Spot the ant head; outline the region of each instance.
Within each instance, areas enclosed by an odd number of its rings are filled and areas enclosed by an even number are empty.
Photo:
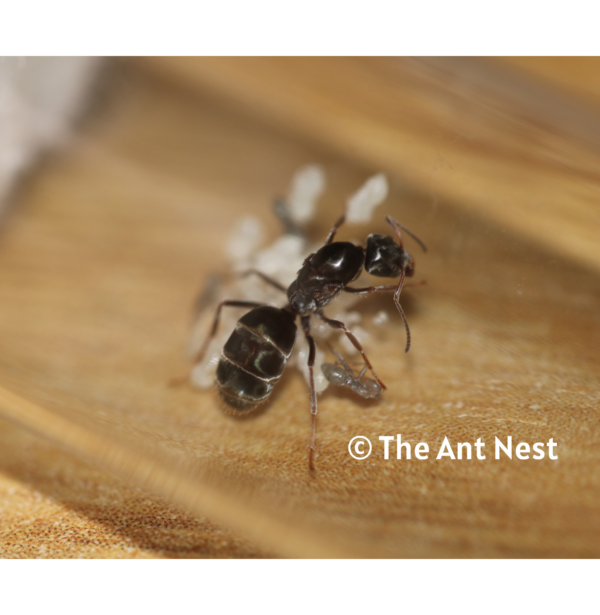
[[[404,249],[400,229],[404,230],[420,244],[422,248],[426,251],[424,244],[411,233],[397,222],[388,216],[386,220],[397,234],[398,243],[391,237],[372,233],[367,239],[365,267],[366,271],[374,276],[395,278],[401,276],[403,272],[408,278],[414,274],[414,258]]]
[[[365,270],[372,275],[379,277],[398,278],[404,270],[406,276],[412,276],[414,272],[414,259],[404,248],[396,243],[392,237],[376,234],[370,234],[367,239]]]

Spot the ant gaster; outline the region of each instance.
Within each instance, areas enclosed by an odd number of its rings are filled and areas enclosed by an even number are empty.
[[[385,218],[396,234],[397,242],[391,237],[377,234],[368,235],[366,248],[347,242],[334,242],[335,234],[345,220],[344,213],[333,226],[326,239],[324,246],[306,258],[296,278],[288,288],[257,270],[248,270],[243,275],[255,274],[287,295],[288,303],[282,309],[251,301],[223,301],[218,306],[210,333],[196,357],[197,363],[201,360],[217,330],[222,307],[252,308],[249,312],[237,321],[236,327],[223,348],[216,372],[216,386],[223,400],[238,413],[248,412],[267,399],[281,376],[294,348],[297,333],[296,318],[300,317],[302,329],[309,346],[308,366],[310,387],[311,425],[309,468],[314,470],[315,435],[317,404],[313,370],[316,351],[315,341],[311,334],[311,316],[316,316],[335,329],[341,329],[362,356],[366,367],[371,371],[376,383],[383,390],[387,389],[375,372],[360,343],[343,322],[328,318],[322,310],[342,292],[363,295],[385,291],[394,291],[394,302],[404,322],[407,338],[405,353],[409,350],[411,342],[410,331],[399,298],[406,276],[414,275],[414,258],[404,249],[400,229],[404,230],[426,250],[422,242],[389,216]],[[398,284],[355,288],[348,285],[359,277],[364,269],[373,276],[399,278]]]

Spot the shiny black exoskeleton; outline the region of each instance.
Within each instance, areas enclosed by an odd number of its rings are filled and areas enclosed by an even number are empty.
[[[365,265],[365,270],[372,275],[380,277],[398,278],[404,271],[405,276],[410,277],[414,275],[414,259],[405,249],[397,244],[392,237],[376,234],[370,234],[367,239],[367,243]]]
[[[385,218],[397,235],[398,241],[385,235],[369,234],[366,248],[347,242],[333,242],[337,230],[346,219],[343,215],[331,229],[324,246],[305,260],[296,278],[287,289],[278,282],[255,270],[248,271],[244,275],[255,274],[287,294],[288,304],[279,308],[253,302],[224,301],[218,307],[211,333],[199,353],[197,361],[201,359],[217,329],[222,306],[254,308],[239,320],[234,331],[223,348],[216,373],[217,388],[224,401],[237,412],[247,412],[268,398],[274,386],[281,376],[294,347],[297,333],[296,317],[300,316],[303,332],[309,346],[308,363],[311,393],[311,438],[309,464],[312,469],[315,440],[315,420],[317,408],[313,369],[316,351],[315,343],[310,331],[310,317],[315,315],[333,328],[341,329],[361,354],[367,368],[371,370],[377,386],[382,390],[387,389],[375,372],[360,343],[343,322],[328,318],[323,311],[342,291],[361,295],[394,290],[394,301],[404,321],[407,333],[406,352],[410,347],[410,332],[398,299],[406,276],[412,276],[414,272],[414,259],[403,247],[399,224],[391,218]],[[383,277],[400,277],[399,284],[354,289],[348,285],[359,277],[363,268],[372,275]]]
[[[288,311],[269,306],[263,306],[251,310],[239,320],[234,331],[223,348],[216,375],[216,381],[220,395],[230,406],[238,411],[244,411],[254,408],[257,404],[266,399],[281,376],[295,344],[297,329],[294,316]]]
[[[291,309],[299,315],[311,314],[331,303],[346,286],[360,276],[365,260],[365,252],[363,248],[348,242],[334,242],[326,245],[307,258],[299,272],[297,278],[288,288],[287,295]]]

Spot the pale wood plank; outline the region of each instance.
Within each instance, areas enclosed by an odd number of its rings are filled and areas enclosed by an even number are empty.
[[[568,259],[558,242],[545,242],[489,220],[473,207],[433,196],[418,178],[428,176],[416,161],[410,182],[405,171],[392,174],[392,192],[385,212],[400,218],[429,244],[429,255],[417,255],[417,271],[429,284],[402,298],[413,330],[414,348],[404,357],[404,330],[398,317],[382,332],[372,327],[368,350],[389,390],[378,403],[366,403],[331,391],[320,399],[317,478],[310,478],[306,466],[309,421],[307,388],[295,373],[283,379],[269,407],[253,420],[237,421],[223,414],[213,393],[170,389],[166,382],[185,366],[181,354],[191,302],[206,275],[217,268],[221,245],[235,216],[251,211],[269,220],[271,195],[282,192],[297,165],[313,160],[327,165],[333,183],[320,211],[316,230],[323,236],[345,197],[373,168],[336,153],[341,146],[323,148],[275,129],[218,101],[126,71],[109,104],[79,141],[39,172],[23,193],[0,244],[1,355],[0,360],[0,408],[3,414],[93,462],[200,514],[231,527],[276,554],[326,556],[597,556],[600,551],[600,466],[598,462],[598,361],[600,281],[595,270]],[[426,441],[436,450],[446,435],[454,442],[481,439],[492,449],[495,436],[531,442],[558,440],[560,461],[518,461],[384,460],[380,452],[362,463],[349,457],[346,444],[353,435],[378,436],[399,433],[411,442]],[[508,146],[503,169],[523,179]],[[384,297],[364,303],[367,315],[390,305]],[[383,220],[364,232],[384,230]]]
[[[497,62],[508,67],[522,71],[534,78],[550,83],[562,92],[571,94],[585,100],[596,107],[600,106],[600,58],[596,57],[509,57],[496,59]]]
[[[600,135],[597,110],[594,125],[596,150],[573,138],[570,129],[573,118],[582,110],[576,106],[544,116],[536,107],[545,107],[549,94],[545,88],[536,89],[538,104],[523,105],[520,90],[527,86],[526,98],[536,100],[532,84],[503,73],[501,87],[496,87],[495,63],[483,67],[480,61],[411,60],[396,58],[154,58],[137,61],[164,76],[225,97],[240,107],[288,131],[379,168],[397,173],[408,184],[426,192],[437,201],[446,201],[490,218],[493,222],[589,266],[600,267],[600,220],[599,191]],[[577,133],[586,133],[585,125]]]

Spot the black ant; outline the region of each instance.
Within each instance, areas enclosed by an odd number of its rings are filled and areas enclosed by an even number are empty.
[[[347,216],[343,214],[332,227],[322,248],[306,258],[296,278],[288,288],[258,270],[247,270],[243,275],[255,274],[271,285],[287,293],[288,304],[281,308],[250,301],[222,301],[217,308],[211,331],[196,357],[196,363],[202,359],[217,330],[222,307],[250,308],[249,312],[239,319],[233,332],[223,348],[216,372],[216,386],[223,400],[238,413],[248,412],[267,399],[281,376],[294,348],[297,333],[296,318],[300,317],[302,329],[309,346],[308,366],[310,387],[311,427],[309,466],[314,471],[315,435],[317,404],[313,370],[316,351],[315,341],[311,334],[311,316],[316,316],[335,329],[341,329],[362,356],[366,368],[370,370],[380,390],[387,389],[375,372],[360,343],[343,322],[328,318],[323,311],[342,291],[359,295],[365,295],[377,292],[394,291],[394,302],[404,322],[407,338],[405,353],[409,350],[411,342],[410,332],[399,298],[406,277],[414,275],[414,258],[404,249],[400,229],[404,230],[426,250],[424,244],[410,232],[389,216],[385,218],[396,234],[397,242],[392,237],[376,234],[369,234],[366,248],[347,242],[334,242],[335,235]],[[372,275],[380,277],[400,278],[398,284],[355,288],[348,285],[359,277],[363,268]]]

